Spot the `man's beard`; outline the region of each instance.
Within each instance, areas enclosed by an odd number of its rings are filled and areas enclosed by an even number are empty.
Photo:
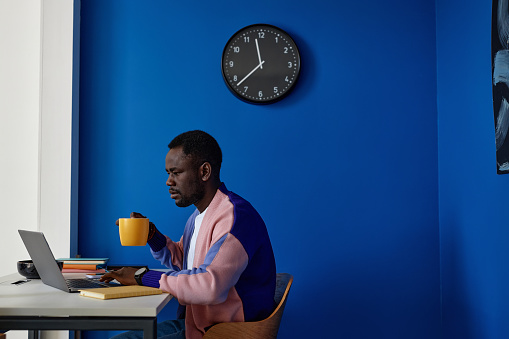
[[[204,188],[196,181],[195,183],[194,181],[192,186],[194,189],[192,194],[187,196],[182,195],[181,192],[177,192],[182,196],[179,200],[175,200],[175,202],[176,206],[181,207],[187,207],[191,205],[196,203],[204,197]]]

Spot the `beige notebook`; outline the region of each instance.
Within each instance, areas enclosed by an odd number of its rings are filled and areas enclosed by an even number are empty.
[[[82,296],[95,298],[100,299],[112,299],[121,298],[142,296],[151,295],[162,294],[162,290],[156,288],[144,286],[134,285],[132,286],[122,286],[106,288],[100,288],[80,290],[80,295]]]

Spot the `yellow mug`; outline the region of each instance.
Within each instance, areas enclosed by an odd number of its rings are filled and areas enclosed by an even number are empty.
[[[146,245],[149,232],[149,218],[119,218],[119,232],[121,244],[123,246],[142,246]]]

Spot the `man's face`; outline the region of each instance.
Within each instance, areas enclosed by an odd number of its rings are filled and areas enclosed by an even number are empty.
[[[193,161],[191,157],[184,154],[181,147],[177,147],[169,150],[166,156],[165,164],[166,170],[169,176],[167,180],[166,185],[170,187],[169,192],[171,194],[171,198],[175,200],[176,205],[180,207],[186,207],[196,203],[204,197],[204,184],[199,175],[199,169]]]

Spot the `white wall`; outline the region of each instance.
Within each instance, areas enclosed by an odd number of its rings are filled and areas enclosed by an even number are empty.
[[[39,140],[41,51],[41,1],[15,0],[0,0],[0,167],[0,213],[2,217],[1,228],[0,265],[4,272],[16,272],[16,260],[28,258],[17,232],[18,227],[34,230],[38,229],[39,183]]]
[[[39,122],[40,129],[39,148],[39,229],[44,232],[56,257],[68,257],[70,248],[71,196],[72,109],[73,23],[73,0],[43,0],[42,5],[41,85],[41,112]]]
[[[16,273],[16,261],[30,258],[16,230],[21,229],[38,230],[44,232],[56,258],[70,256],[71,192],[72,113],[73,55],[73,0],[0,0],[0,217],[0,266],[4,273]],[[8,332],[9,339],[18,337],[26,338],[26,334]]]
[[[0,0],[0,108],[0,214],[2,218],[1,227],[0,266],[8,272],[16,270],[16,260],[29,258],[16,231],[20,228],[44,231],[56,256],[69,256],[70,230],[72,99],[73,13],[73,0]]]

